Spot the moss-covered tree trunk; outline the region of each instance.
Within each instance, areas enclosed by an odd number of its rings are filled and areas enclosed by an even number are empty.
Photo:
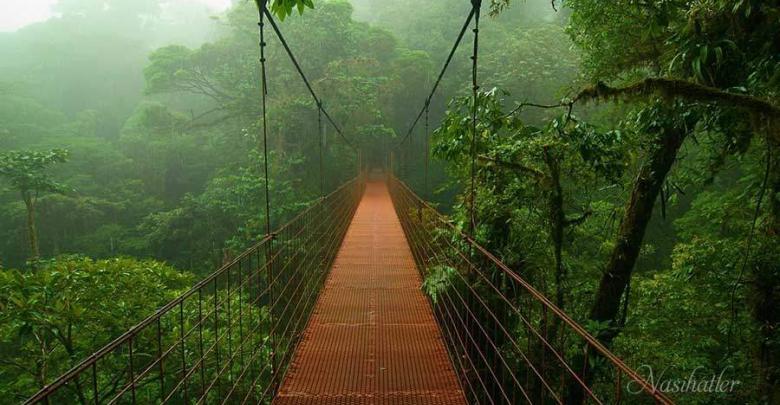
[[[27,228],[29,237],[29,241],[31,253],[31,259],[34,261],[40,257],[37,231],[35,215],[35,201],[29,191],[24,191],[21,193],[25,204],[27,212]]]
[[[780,332],[780,265],[780,160],[775,156],[778,149],[776,144],[770,152],[770,161],[768,190],[770,212],[765,231],[764,240],[757,255],[758,259],[754,267],[752,302],[752,311],[759,328],[759,341],[756,353],[757,359],[756,363],[759,380],[759,391],[763,403],[772,404],[780,403]]]
[[[564,201],[563,192],[560,179],[560,164],[558,158],[546,147],[543,156],[549,171],[550,194],[548,199],[549,205],[549,215],[551,239],[553,243],[553,250],[555,263],[556,305],[563,310],[564,306],[564,297],[565,293],[564,288],[565,270],[562,260],[562,252],[564,241],[564,232],[566,224],[566,218],[563,205]]]
[[[605,271],[600,281],[590,313],[590,318],[596,321],[609,323],[611,327],[596,335],[605,344],[610,344],[620,331],[619,318],[620,304],[631,278],[634,267],[639,255],[647,226],[652,216],[653,208],[668,174],[686,137],[687,133],[682,128],[675,128],[658,135],[657,141],[650,148],[646,163],[642,165],[636,178],[617,235],[617,239]],[[581,385],[573,379],[569,379],[567,403],[583,403],[584,393]],[[586,384],[593,379],[589,368],[590,361],[582,356],[575,360],[576,370],[584,370]],[[594,356],[594,350],[589,350],[589,356]]]
[[[610,322],[613,327],[598,336],[604,343],[609,343],[618,333],[617,322],[621,300],[628,285],[642,245],[647,226],[651,218],[654,206],[665,180],[677,157],[678,152],[686,136],[684,130],[676,129],[660,136],[651,149],[646,163],[642,165],[636,179],[619,228],[617,239],[605,271],[601,278],[590,314],[592,320],[603,322]]]

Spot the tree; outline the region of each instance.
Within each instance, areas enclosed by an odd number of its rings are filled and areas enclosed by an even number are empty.
[[[775,403],[780,395],[780,350],[777,333],[780,328],[780,315],[776,309],[780,286],[780,271],[777,265],[778,227],[774,212],[779,212],[777,195],[780,167],[771,156],[780,145],[777,128],[780,112],[778,101],[780,72],[778,25],[779,4],[775,1],[746,1],[706,0],[691,2],[679,0],[631,1],[565,0],[563,4],[571,15],[568,33],[581,52],[587,80],[597,84],[572,97],[573,102],[619,99],[629,101],[631,124],[645,141],[641,144],[645,162],[637,169],[612,248],[589,312],[591,320],[602,325],[598,333],[603,341],[610,344],[623,327],[629,300],[631,280],[641,252],[647,244],[645,239],[656,205],[660,201],[663,215],[669,198],[669,183],[687,148],[711,153],[711,178],[721,173],[729,156],[743,158],[750,149],[767,149],[764,180],[754,179],[757,201],[770,197],[766,215],[760,211],[761,203],[755,204],[754,224],[763,224],[764,232],[756,238],[759,248],[751,258],[750,243],[746,244],[744,266],[753,270],[749,282],[744,283],[740,272],[735,282],[734,292],[743,284],[753,286],[749,299],[756,325],[757,345],[755,352],[760,401]],[[511,1],[494,0],[494,12],[502,12]],[[708,150],[700,146],[701,138],[721,146]],[[736,239],[753,240],[753,225],[749,234]],[[706,183],[692,186],[696,192],[706,187]],[[761,153],[749,153],[753,158]]]
[[[34,272],[9,269],[0,271],[0,373],[0,395],[12,402],[22,401],[102,345],[106,344],[162,305],[174,298],[191,285],[192,276],[160,262],[127,258],[95,260],[78,256],[67,256],[41,262],[38,270]],[[87,402],[81,388],[76,388],[76,396],[82,404]]]
[[[650,150],[649,166],[659,165],[651,176],[638,177],[631,199],[625,211],[616,247],[596,296],[591,315],[594,319],[614,321],[619,300],[614,294],[624,294],[631,277],[631,271],[644,233],[641,218],[649,216],[660,191],[659,182],[665,181],[667,164],[672,165],[677,160],[680,147],[693,129],[724,133],[727,141],[717,156],[742,155],[747,148],[733,145],[765,144],[769,155],[780,146],[776,123],[780,116],[777,100],[780,69],[777,13],[780,9],[778,2],[708,0],[694,3],[679,1],[652,1],[643,6],[632,6],[623,1],[605,3],[588,0],[570,0],[565,3],[573,9],[571,34],[576,43],[586,51],[585,62],[593,79],[617,82],[629,75],[645,76],[645,80],[616,90],[600,85],[584,92],[588,97],[607,98],[622,97],[641,101],[661,95],[661,101],[686,100],[688,107],[667,113],[689,123],[659,137]],[[780,328],[780,315],[775,308],[780,289],[780,273],[774,255],[778,245],[778,222],[773,217],[778,210],[779,166],[768,157],[767,174],[764,189],[770,197],[767,225],[760,241],[766,252],[751,259],[753,293],[752,310],[761,336],[756,351],[762,401],[776,402],[780,395],[780,350],[777,333]],[[691,117],[691,109],[696,106],[710,106],[710,112]],[[724,125],[718,116],[730,116],[734,120]],[[624,35],[639,28],[641,35]],[[746,125],[751,129],[742,132],[738,127]],[[744,114],[732,114],[735,109]]]
[[[301,15],[306,8],[314,8],[313,0],[255,0],[259,8],[263,1],[267,2],[269,9],[283,20],[288,16],[292,14],[295,8]]]
[[[19,192],[27,210],[27,227],[29,238],[31,258],[36,261],[40,255],[36,223],[36,205],[39,197],[46,193],[59,193],[64,191],[65,187],[53,179],[47,172],[48,168],[57,163],[63,163],[67,161],[68,151],[60,149],[53,149],[45,152],[18,152],[14,151],[0,154],[0,174]]]

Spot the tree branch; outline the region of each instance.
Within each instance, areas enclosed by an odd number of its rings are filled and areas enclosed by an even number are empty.
[[[567,226],[577,226],[583,223],[589,217],[593,214],[592,210],[588,209],[577,217],[573,218],[567,218],[565,222],[566,227]]]
[[[665,97],[678,97],[690,101],[709,103],[716,103],[721,105],[746,109],[750,112],[762,115],[771,118],[780,118],[780,107],[767,100],[754,96],[730,93],[717,88],[702,85],[683,80],[659,78],[648,78],[630,86],[619,88],[611,87],[601,82],[593,86],[583,89],[573,100],[574,102],[601,99],[611,99],[625,97],[644,97],[656,94],[660,94]]]
[[[191,118],[191,122],[197,121],[198,120],[215,112],[223,110],[227,107],[224,106],[219,106],[212,109],[203,112]]]
[[[190,130],[204,128],[208,128],[216,125],[236,117],[241,115],[241,113],[229,113],[215,119],[209,122],[194,123],[196,122],[190,121],[191,122],[182,129],[186,130]]]
[[[511,111],[505,115],[505,118],[509,117],[518,113],[522,111],[526,107],[532,107],[542,109],[550,109],[567,107],[570,111],[574,103],[572,102],[565,103],[563,102],[556,104],[541,104],[528,102],[524,102],[519,104]]]
[[[508,162],[497,159],[483,155],[479,155],[478,158],[479,161],[486,162],[502,167],[530,174],[538,178],[544,178],[547,176],[543,172],[537,169],[521,165],[516,163]]]

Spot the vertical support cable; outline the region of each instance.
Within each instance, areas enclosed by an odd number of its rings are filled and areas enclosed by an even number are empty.
[[[266,234],[270,234],[270,209],[269,188],[268,179],[269,181],[268,159],[267,136],[267,99],[268,91],[267,84],[266,65],[265,50],[266,44],[264,34],[264,28],[265,22],[264,20],[265,10],[267,6],[267,0],[258,0],[260,3],[260,20],[258,24],[260,28],[260,48],[261,56],[260,60],[261,64],[262,88],[262,125],[263,145],[264,167],[265,191],[265,200],[266,210],[265,214],[266,224]]]
[[[409,172],[408,177],[408,181],[412,182],[412,178],[416,171],[414,155],[414,138],[410,136],[408,147],[408,151],[407,155],[408,157],[408,170]],[[417,179],[414,179],[416,183]]]
[[[325,197],[324,188],[324,166],[323,145],[323,141],[324,133],[323,135],[322,108],[322,102],[318,100],[317,104],[318,112],[318,142],[319,154],[320,194],[321,199]]]
[[[475,185],[476,169],[477,139],[477,120],[478,98],[478,92],[479,88],[477,78],[478,66],[479,23],[481,4],[481,0],[471,0],[474,11],[474,19],[475,25],[473,30],[474,36],[472,62],[472,91],[473,95],[472,116],[472,131],[471,154],[471,165],[470,174],[471,180],[470,189],[470,232],[473,237],[476,227],[475,204],[476,196],[476,183]]]
[[[395,161],[395,152],[390,150],[389,163],[390,174],[394,177],[396,176],[395,169],[395,164],[394,159]]]
[[[260,53],[262,88],[262,128],[264,167],[265,193],[265,221],[266,235],[271,235],[270,213],[268,147],[267,144],[267,98],[268,94],[265,51],[266,44],[265,39],[265,15],[267,11],[267,0],[256,0],[258,7],[259,15],[260,41]],[[273,292],[274,279],[273,268],[271,261],[271,247],[273,240],[266,244],[266,262],[269,302],[269,315],[271,327],[269,334],[269,339],[271,346],[271,370],[272,376],[271,384],[275,395],[276,376],[278,369],[276,355],[276,344],[274,314],[274,310],[275,298]]]
[[[409,170],[405,169],[406,177],[406,181],[410,184],[414,184],[413,181],[414,168],[413,167],[414,157],[413,153],[414,147],[414,130],[412,130],[409,135],[407,140],[408,144],[408,147],[404,155],[407,161],[408,169]]]
[[[403,179],[409,181],[406,179],[405,172],[405,148],[407,140],[404,140],[401,144],[401,146],[398,151],[397,158],[397,170],[399,179]]]
[[[426,200],[430,200],[429,189],[429,169],[430,147],[429,120],[429,110],[430,100],[426,100],[424,111],[425,118],[424,126],[425,136],[424,134],[425,147],[424,170],[424,193],[423,195]]]

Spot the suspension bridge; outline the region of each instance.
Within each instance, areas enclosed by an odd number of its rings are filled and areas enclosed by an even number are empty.
[[[477,220],[473,213],[475,176],[472,160],[471,226],[467,234],[418,195],[392,172],[392,163],[384,173],[367,173],[358,149],[341,131],[312,87],[264,0],[259,3],[263,121],[263,151],[265,155],[266,235],[259,242],[56,379],[25,402],[29,404],[79,403],[84,404],[269,404],[566,404],[673,403],[532,285],[469,236]],[[323,195],[284,225],[272,232],[268,183],[266,41],[265,28],[270,25],[316,103],[321,136],[325,120],[356,153],[359,175],[325,196],[323,184],[322,140],[320,135],[320,182]],[[409,140],[417,124],[424,118],[427,146],[429,105],[469,26],[474,26],[472,86],[476,100],[480,0],[472,0],[472,8],[430,93],[399,147]],[[434,294],[425,294],[420,285],[434,272],[440,275]],[[425,189],[428,185],[428,154],[425,150]],[[471,118],[476,126],[476,101]]]

